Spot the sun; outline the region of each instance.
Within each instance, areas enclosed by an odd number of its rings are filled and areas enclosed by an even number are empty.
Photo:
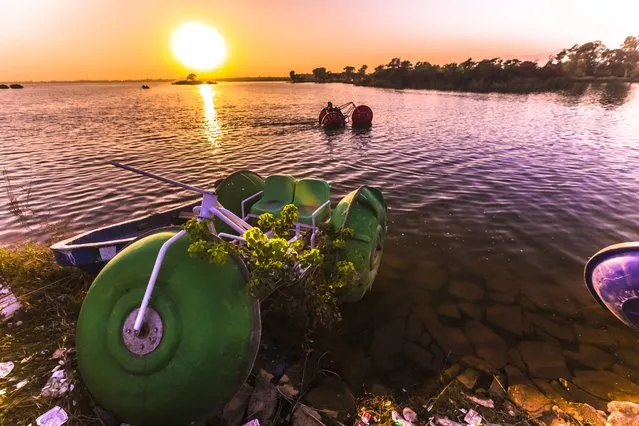
[[[199,22],[188,22],[179,26],[173,33],[171,46],[174,54],[181,63],[192,70],[203,71],[210,71],[220,66],[226,58],[227,50],[224,39],[216,29],[206,24]]]

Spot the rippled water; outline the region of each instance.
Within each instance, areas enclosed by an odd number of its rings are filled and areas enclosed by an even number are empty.
[[[73,232],[88,229],[180,203],[190,194],[103,164],[107,160],[117,160],[203,187],[239,168],[249,168],[262,174],[281,173],[325,178],[331,182],[335,198],[364,183],[382,188],[389,204],[389,234],[383,267],[372,294],[353,310],[371,323],[388,323],[393,317],[405,322],[419,310],[434,312],[450,303],[460,311],[459,317],[438,313],[440,320],[473,335],[472,318],[480,319],[511,347],[520,347],[523,340],[538,341],[575,352],[585,342],[608,351],[627,351],[613,359],[617,374],[639,379],[625,359],[629,350],[636,357],[637,339],[598,308],[581,281],[586,258],[608,244],[636,239],[639,220],[639,88],[591,88],[568,94],[535,95],[463,94],[422,91],[397,91],[332,84],[243,83],[193,87],[156,83],[151,90],[140,90],[138,84],[33,84],[23,90],[0,91],[0,164],[15,187],[29,187],[35,222],[45,220],[66,222]],[[317,113],[327,101],[365,103],[375,111],[374,126],[367,132],[324,133],[316,124]],[[485,309],[495,305],[522,306],[524,329],[519,335],[491,325]],[[0,196],[0,242],[18,242],[27,232],[9,212],[4,183]],[[376,366],[384,364],[374,347],[383,337],[374,326],[360,343],[373,345],[366,352]],[[573,331],[561,338],[547,325],[525,322],[538,314]],[[460,281],[482,288],[481,295],[459,294]],[[403,364],[400,338],[398,350],[389,355],[396,366]],[[587,366],[566,356],[572,373]],[[604,329],[611,339],[599,341],[591,333]]]

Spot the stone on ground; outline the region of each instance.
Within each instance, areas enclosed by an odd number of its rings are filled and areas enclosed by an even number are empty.
[[[639,404],[626,401],[613,401],[608,404],[608,410],[610,413],[607,419],[607,426],[616,426],[639,425]]]
[[[309,405],[321,412],[326,412],[330,417],[333,413],[339,421],[345,421],[352,417],[355,412],[356,406],[356,400],[344,382],[333,376],[327,376],[314,388],[306,395],[305,399]]]
[[[524,411],[534,415],[539,415],[546,411],[551,409],[552,403],[538,388],[528,382],[527,384],[517,384],[509,386],[508,393],[509,398],[520,408]]]
[[[434,370],[433,365],[433,357],[431,353],[417,344],[410,342],[405,342],[404,347],[404,351],[407,357],[412,361],[423,368],[427,370]]]
[[[247,411],[247,419],[258,419],[261,425],[271,425],[278,405],[278,393],[276,387],[268,380],[261,376],[257,376],[255,388],[250,398]]]
[[[544,342],[528,341],[522,341],[519,346],[519,350],[531,376],[541,378],[549,378],[570,377],[570,372],[567,367],[560,348]]]
[[[244,383],[223,409],[222,416],[222,424],[226,426],[232,426],[242,424],[242,422],[246,417],[247,408],[253,391],[253,387],[245,383]]]
[[[317,426],[323,424],[320,414],[314,409],[310,407],[300,404],[294,411],[292,417],[292,426]]]
[[[510,305],[496,305],[487,308],[486,317],[487,321],[500,328],[521,337],[523,332],[522,313],[520,306]]]
[[[471,301],[477,301],[483,298],[485,291],[483,287],[477,284],[464,280],[455,279],[451,283],[449,289],[449,293],[456,298]]]
[[[457,380],[465,386],[468,390],[472,390],[476,386],[478,379],[479,381],[480,374],[478,371],[472,368],[466,368],[461,374],[457,376]]]
[[[465,333],[467,337],[472,343],[474,347],[476,355],[488,361],[497,368],[501,368],[505,366],[508,359],[507,355],[508,347],[504,339],[487,327],[478,321],[470,321],[466,324]]]
[[[576,361],[585,366],[597,370],[604,370],[609,368],[613,363],[614,359],[611,354],[591,345],[584,344],[579,346],[579,351],[562,351],[566,358]]]
[[[575,370],[574,384],[591,394],[606,400],[619,400],[639,403],[639,386],[631,381],[608,371]]]

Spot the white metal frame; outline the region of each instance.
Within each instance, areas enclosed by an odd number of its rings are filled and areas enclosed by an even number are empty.
[[[198,221],[217,218],[239,234],[218,233],[213,226],[208,229],[219,237],[239,243],[246,242],[242,234],[253,227],[245,221],[249,217],[256,217],[251,214],[245,215],[245,203],[263,194],[263,190],[242,201],[241,206],[242,217],[239,217],[224,207],[218,200],[216,193],[153,174],[133,167],[114,162],[109,163],[115,166],[127,170],[189,190],[202,194],[202,204],[193,209]],[[186,231],[180,231],[163,244],[157,256],[138,312],[136,316],[133,329],[137,336],[140,333],[158,276],[165,256],[170,246],[186,234]],[[310,245],[314,247],[316,237],[319,230],[317,226],[317,217],[323,208],[329,207],[330,199],[312,212],[312,224],[295,223],[295,236],[288,241],[291,242],[299,238],[301,228],[310,228],[312,231]],[[267,237],[272,237],[272,232],[266,232]]]

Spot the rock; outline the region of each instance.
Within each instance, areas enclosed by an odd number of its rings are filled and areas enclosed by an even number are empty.
[[[614,334],[606,330],[580,325],[575,325],[574,328],[577,336],[577,340],[581,343],[591,344],[602,347],[616,347],[617,343]]]
[[[391,392],[383,385],[380,383],[376,382],[371,384],[371,394],[375,396],[386,396],[390,394]]]
[[[639,386],[631,381],[608,371],[600,371],[577,370],[572,383],[591,394],[603,399],[610,400],[621,400],[633,402],[639,402]]]
[[[248,405],[253,391],[253,387],[245,383],[244,383],[227,404],[224,408],[222,414],[222,424],[230,426],[240,425],[245,418]]]
[[[521,337],[523,331],[522,312],[520,306],[506,305],[496,305],[488,308],[486,312],[486,317],[487,321],[500,328]]]
[[[489,375],[498,375],[499,373],[495,367],[492,364],[485,360],[472,355],[469,355],[462,357],[460,361],[467,366],[483,372]]]
[[[462,319],[456,304],[451,302],[445,302],[438,305],[437,310],[437,314],[444,317],[456,319]]]
[[[292,418],[292,426],[317,426],[323,424],[321,416],[317,411],[310,407],[303,405],[298,405],[296,409],[293,411]]]
[[[621,348],[617,351],[616,356],[620,359],[627,365],[635,369],[639,369],[639,351],[630,349]]]
[[[542,379],[533,379],[535,384],[545,395],[559,406],[559,408],[582,424],[585,424],[601,426],[605,426],[605,418],[593,407],[585,403],[571,402],[571,396],[564,388],[553,386],[552,383]]]
[[[555,391],[561,395],[568,395],[563,397],[569,401],[577,401],[588,404],[599,410],[605,410],[607,402],[583,390],[569,381],[564,379],[550,381],[550,385]]]
[[[426,331],[424,331],[421,336],[419,340],[419,344],[423,347],[427,347],[432,341],[432,336]]]
[[[371,353],[374,365],[379,368],[385,370],[392,370],[395,366],[395,354],[402,349],[403,336],[404,332],[404,322],[396,320],[391,323],[383,326],[375,330],[373,341],[371,345]]]
[[[611,369],[614,373],[622,377],[630,380],[635,381],[639,380],[639,371],[630,368],[620,364],[614,364]]]
[[[508,382],[509,387],[515,384],[522,384],[529,383],[529,379],[523,374],[521,370],[514,366],[509,364],[504,368],[507,376]]]
[[[430,352],[424,349],[418,345],[414,343],[410,342],[405,342],[404,347],[404,351],[408,358],[415,363],[425,369],[430,371],[434,371],[433,364],[433,357]]]
[[[495,302],[509,304],[516,302],[516,293],[505,293],[492,291],[488,291],[486,295],[487,299]]]
[[[556,290],[554,292],[547,289],[539,285],[528,285],[522,288],[523,293],[522,296],[526,298],[532,302],[539,310],[552,310],[554,309],[552,301],[555,296]]]
[[[521,354],[517,348],[513,347],[511,347],[508,351],[508,355],[509,363],[514,365],[520,369],[522,370],[526,369],[526,366],[521,355]]]
[[[333,412],[337,413],[337,419],[341,421],[345,421],[352,417],[356,409],[356,400],[344,382],[332,376],[327,376],[322,380],[318,386],[313,389],[306,395],[305,399],[309,405],[321,412]]]
[[[483,298],[484,294],[484,288],[476,284],[464,280],[454,279],[451,283],[449,289],[449,293],[456,298],[471,301],[477,301]]]
[[[507,362],[507,353],[508,347],[505,341],[498,335],[478,321],[469,321],[466,325],[465,330],[465,334],[474,346],[475,352],[478,356],[488,361],[497,368],[501,368],[505,366]]]
[[[280,378],[280,383],[289,383],[294,388],[298,390],[304,389],[311,381],[315,375],[319,367],[319,360],[314,357],[309,357],[306,361],[302,360],[294,364],[287,369],[285,371],[284,375]]]
[[[539,415],[552,408],[552,402],[532,384],[528,383],[529,384],[517,384],[509,386],[508,393],[509,398],[520,408],[524,411],[534,415]]]
[[[457,376],[457,380],[465,386],[468,390],[472,390],[475,387],[480,376],[480,373],[476,370],[472,368],[466,368],[463,373]]]
[[[444,366],[445,360],[445,356],[441,348],[435,343],[434,343],[429,346],[429,351],[433,354],[432,367],[433,371],[440,371]]]
[[[252,419],[258,419],[261,425],[271,425],[278,405],[278,393],[276,387],[268,380],[261,376],[257,376],[255,388],[249,400],[247,412],[247,418]]]
[[[437,291],[444,285],[447,280],[447,272],[444,266],[440,262],[422,261],[413,276],[414,278],[413,282],[419,287],[425,289],[433,291]]]
[[[461,313],[465,314],[468,317],[477,320],[481,320],[482,316],[482,311],[480,307],[476,304],[468,302],[459,302],[458,307]]]
[[[405,334],[405,339],[415,342],[419,342],[422,336],[422,323],[417,314],[413,313],[409,317],[407,322]]]
[[[639,424],[639,404],[625,401],[613,401],[608,404],[608,410],[610,414],[607,419],[607,425],[612,426],[618,426],[635,425]]]
[[[498,376],[494,376],[490,386],[488,390],[489,395],[502,399],[506,394],[506,384],[501,381]]]
[[[454,364],[452,365],[442,372],[442,377],[446,380],[451,380],[457,377],[457,375],[461,372],[461,368],[459,364]]]
[[[547,378],[570,377],[570,372],[567,367],[563,356],[560,347],[552,346],[544,342],[524,341],[519,344],[519,350],[531,376],[541,378]]]
[[[604,370],[610,367],[613,363],[614,358],[608,353],[593,346],[583,344],[579,346],[579,352],[569,351],[562,351],[566,358],[576,361],[586,366],[596,370]]]
[[[531,321],[535,327],[558,339],[571,342],[575,340],[575,334],[571,326],[560,321],[559,320],[548,315],[545,315],[530,313],[525,314]]]
[[[423,318],[425,326],[428,330],[430,334],[439,345],[445,352],[451,352],[457,355],[465,355],[473,353],[473,348],[463,332],[457,328],[442,326],[435,314],[431,313],[430,317]]]

